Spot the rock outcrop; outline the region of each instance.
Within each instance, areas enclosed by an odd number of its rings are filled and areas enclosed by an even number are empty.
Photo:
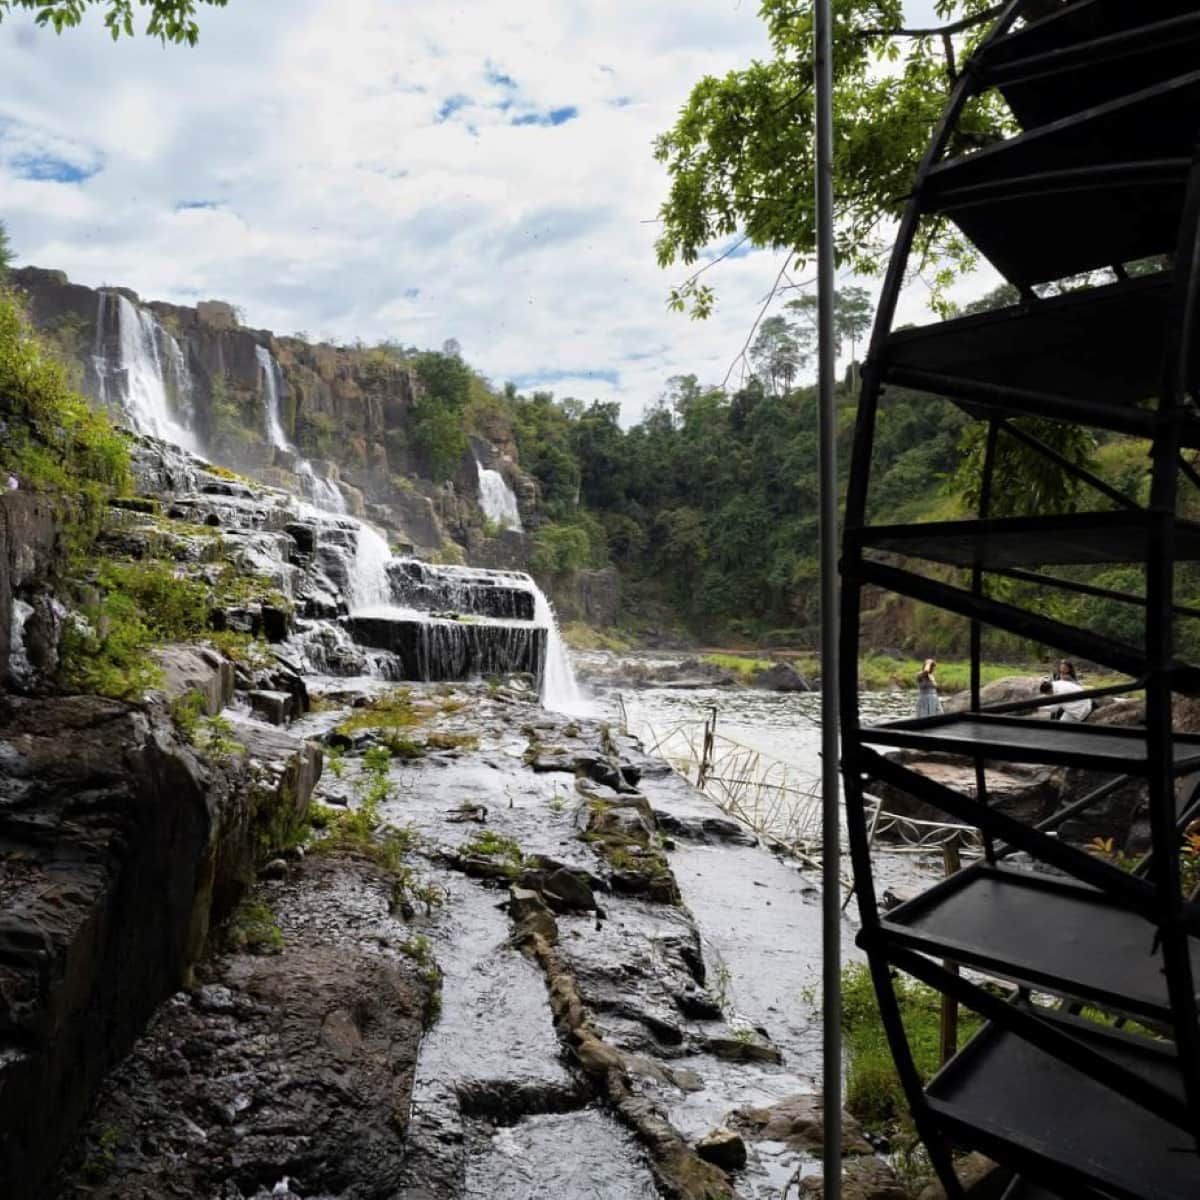
[[[248,754],[207,761],[181,740],[163,708],[88,697],[37,699],[0,698],[0,1193],[15,1200],[34,1196],[105,1073],[128,1050],[157,1004],[182,983],[205,942],[210,923],[229,909],[251,876],[261,837],[302,816],[321,766],[318,749],[281,735],[269,745],[257,740]]]
[[[520,535],[486,538],[475,464],[478,455],[502,471],[534,524],[541,503],[536,482],[520,470],[513,432],[498,413],[489,417],[485,438],[476,438],[462,459],[453,481],[431,480],[414,431],[422,382],[404,357],[382,348],[312,344],[303,336],[286,337],[241,325],[232,305],[207,300],[194,307],[141,301],[135,292],[122,288],[91,289],[71,283],[63,273],[27,266],[10,274],[25,295],[35,324],[67,360],[76,364],[83,390],[100,403],[108,396],[103,359],[121,354],[121,320],[144,319],[158,345],[158,358],[173,363],[173,402],[196,443],[227,466],[256,474],[270,484],[311,495],[316,477],[320,491],[351,514],[366,517],[387,528],[390,540],[416,554],[441,553],[453,537],[481,566],[527,567],[531,544]],[[273,431],[267,416],[263,353],[269,354],[278,426]],[[106,294],[134,307],[118,314],[116,304],[105,307]],[[120,363],[107,372],[118,379]]]
[[[57,631],[60,621],[53,591],[63,564],[64,551],[60,518],[54,504],[45,496],[22,490],[0,492],[0,692],[12,688],[22,689],[56,664]]]

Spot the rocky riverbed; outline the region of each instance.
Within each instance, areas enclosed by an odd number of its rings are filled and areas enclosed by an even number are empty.
[[[331,748],[335,765],[316,788],[320,824],[336,831],[343,812],[361,811],[369,784],[383,775],[375,832],[359,845],[315,829],[307,845],[265,865],[255,890],[198,968],[191,985],[162,1004],[127,1059],[109,1077],[50,1194],[137,1197],[155,1195],[497,1197],[780,1196],[789,1180],[818,1174],[819,1121],[813,1106],[816,1017],[800,993],[819,969],[812,883],[795,866],[768,853],[660,762],[600,724],[548,713],[518,686],[412,684],[402,691],[328,681],[331,700],[290,731]],[[728,927],[754,928],[758,962],[721,951],[743,942]],[[901,1196],[883,1164],[871,1160],[879,1197]],[[369,847],[389,839],[389,826],[404,848],[386,863]],[[846,1152],[864,1160],[872,1151],[850,1124]],[[380,766],[379,748],[404,747]],[[248,940],[245,925],[270,925]]]

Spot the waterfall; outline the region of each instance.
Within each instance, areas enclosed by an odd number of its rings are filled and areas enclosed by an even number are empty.
[[[139,307],[121,293],[100,291],[93,365],[97,376],[99,399],[107,407],[122,412],[136,431],[165,439],[192,453],[201,453],[198,441],[190,426],[192,381],[181,346],[148,311]]]
[[[302,487],[317,506],[327,511],[339,514],[347,514],[346,502],[339,488],[331,480],[317,476],[308,460],[297,457],[294,470],[301,479]]]
[[[523,528],[516,496],[511,489],[500,472],[485,467],[476,459],[479,482],[479,492],[480,506],[488,520],[498,525],[503,529],[521,531]]]
[[[562,639],[552,604],[535,581],[530,578],[529,583],[534,595],[535,611],[534,617],[535,623],[547,629],[546,661],[542,684],[541,699],[543,706],[554,711],[586,715],[592,710],[576,679],[565,644]]]
[[[321,509],[339,514],[347,513],[345,500],[339,488],[330,480],[316,475],[309,461],[298,455],[286,436],[280,416],[280,402],[282,373],[278,363],[268,349],[262,346],[255,346],[255,355],[260,368],[266,432],[272,446],[295,456],[293,471],[300,479],[305,494]]]
[[[290,451],[292,447],[288,441],[280,419],[280,368],[268,349],[262,346],[255,346],[255,353],[262,375],[262,387],[264,403],[266,432],[273,447]]]
[[[364,609],[379,606],[389,606],[394,603],[391,585],[387,569],[392,557],[390,548],[385,538],[374,527],[350,517],[357,527],[357,533],[348,600],[351,610]]]

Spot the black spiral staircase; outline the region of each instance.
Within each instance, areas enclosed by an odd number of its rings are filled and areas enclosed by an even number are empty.
[[[889,1040],[916,1124],[949,1196],[961,1197],[949,1148],[980,1149],[1017,1174],[1007,1196],[1089,1200],[1183,1200],[1200,1197],[1200,1032],[1197,1020],[1200,905],[1182,892],[1179,854],[1183,831],[1200,812],[1200,739],[1172,729],[1175,699],[1200,694],[1200,669],[1176,656],[1175,631],[1200,614],[1175,597],[1177,564],[1200,561],[1200,526],[1179,515],[1180,497],[1200,485],[1189,451],[1200,448],[1196,347],[1200,317],[1200,1],[1075,0],[1061,4],[1009,3],[960,75],[917,177],[886,279],[863,381],[846,507],[843,559],[841,673],[844,786],[862,932]],[[889,385],[944,396],[987,426],[979,518],[898,526],[867,523],[873,431],[887,411]],[[882,589],[968,619],[973,661],[969,711],[868,727],[860,723],[856,664],[864,597]],[[1142,784],[1147,798],[1151,852],[1130,872],[1057,836],[1058,827],[1112,792],[1107,783],[1040,824],[1021,821],[989,804],[985,763],[1063,764]],[[1024,705],[984,707],[980,701],[980,652],[985,626],[1127,675],[1130,683],[1104,691],[1145,691],[1144,726],[1051,722]],[[872,878],[863,794],[881,780],[982,833],[982,860],[882,915]],[[894,330],[897,302],[920,223],[939,218],[951,221],[1021,294],[1014,306],[917,328]],[[985,1018],[983,1027],[929,1083],[922,1086],[905,1036],[893,982],[897,970],[926,982]],[[1093,509],[1058,516],[989,517],[997,446],[1009,437],[1079,477]],[[1071,463],[1016,418],[1034,417],[1147,439],[1152,483],[1145,505]],[[1114,592],[1076,579],[1081,564],[1118,564],[1144,571],[1144,594],[1120,596],[1144,615],[1144,636],[1130,645],[1059,619],[1035,597],[1057,590],[1113,600]],[[993,145],[948,158],[966,104],[993,88],[1002,96],[1021,132]],[[882,752],[896,748],[957,754],[976,764],[970,793],[945,786]],[[1110,281],[1048,295],[1043,284],[1098,271]],[[1165,265],[1146,273],[1128,269],[1149,259]]]

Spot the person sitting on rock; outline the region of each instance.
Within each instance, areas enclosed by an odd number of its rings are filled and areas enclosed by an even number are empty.
[[[1051,709],[1051,719],[1061,720],[1065,722],[1081,722],[1086,720],[1092,709],[1092,701],[1086,698],[1081,700],[1067,701]],[[1083,691],[1081,684],[1065,679],[1043,680],[1039,688],[1040,693],[1044,695],[1067,695]]]

